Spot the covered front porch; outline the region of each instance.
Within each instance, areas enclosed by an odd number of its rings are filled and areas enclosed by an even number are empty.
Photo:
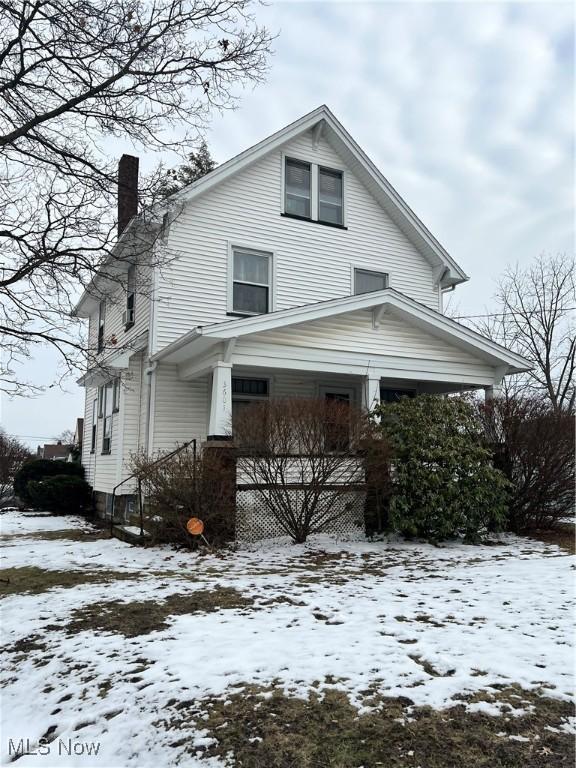
[[[240,364],[218,362],[213,365],[211,376],[208,427],[208,439],[224,439],[231,436],[235,415],[240,409],[258,401],[274,398],[298,397],[335,399],[371,410],[381,402],[392,402],[403,396],[412,397],[421,394],[446,394],[464,391],[475,388],[449,382],[392,378],[380,372],[371,372],[366,375],[334,373],[320,370],[316,371],[252,366]],[[493,396],[493,389],[486,387],[488,396]]]
[[[207,432],[208,438],[225,439],[231,436],[234,410],[256,399],[293,396],[337,398],[371,409],[381,401],[425,393],[444,394],[483,389],[488,399],[497,396],[504,376],[527,369],[526,361],[488,339],[392,289],[388,288],[377,292],[288,309],[269,314],[248,317],[194,329],[156,355],[155,361],[175,364],[182,382],[209,377],[209,410]]]

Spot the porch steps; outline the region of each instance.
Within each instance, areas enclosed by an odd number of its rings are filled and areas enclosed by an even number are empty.
[[[140,533],[134,529],[134,526],[126,526],[114,525],[112,528],[112,535],[113,537],[130,544],[140,546],[148,546],[150,543],[150,536],[144,531],[144,536],[140,536]]]

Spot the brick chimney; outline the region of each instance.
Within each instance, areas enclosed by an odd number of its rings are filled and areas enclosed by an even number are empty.
[[[134,156],[123,154],[118,165],[118,238],[122,234],[132,217],[136,215],[138,211],[138,178],[139,158]]]

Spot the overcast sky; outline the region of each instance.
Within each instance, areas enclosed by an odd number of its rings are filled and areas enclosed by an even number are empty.
[[[207,138],[213,155],[219,163],[325,102],[423,221],[471,277],[470,283],[457,289],[457,303],[460,314],[476,313],[490,307],[496,277],[509,263],[527,263],[541,252],[574,252],[574,11],[572,3],[380,2],[275,2],[256,11],[259,21],[279,33],[267,83],[244,93],[237,111],[216,117]],[[32,445],[74,426],[75,417],[83,414],[83,391],[70,380],[64,393],[58,387],[35,399],[2,401],[1,424]],[[27,379],[49,384],[55,369],[55,357],[46,350],[24,366]]]

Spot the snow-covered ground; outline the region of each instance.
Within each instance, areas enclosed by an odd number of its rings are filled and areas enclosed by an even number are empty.
[[[31,748],[48,731],[80,752],[83,744],[100,743],[98,754],[67,754],[67,749],[20,757],[17,766],[97,766],[109,768],[181,765],[206,767],[217,762],[191,758],[159,724],[177,702],[235,690],[244,683],[268,684],[278,679],[288,693],[305,695],[312,685],[336,687],[347,692],[353,702],[362,707],[363,693],[373,683],[382,695],[407,696],[417,705],[448,708],[458,696],[484,690],[497,683],[548,689],[548,694],[565,700],[573,695],[573,558],[551,545],[507,535],[491,546],[452,544],[440,547],[402,542],[337,541],[319,536],[306,545],[292,546],[277,542],[242,551],[201,556],[162,548],[140,548],[115,540],[78,541],[64,538],[41,538],[43,531],[86,529],[82,519],[28,516],[11,510],[1,515],[3,569],[33,567],[57,571],[117,572],[110,581],[8,596],[2,600],[2,647],[9,650],[26,638],[37,637],[22,653],[3,653],[2,756],[9,762],[9,740],[29,739]],[[142,601],[211,590],[221,587],[237,589],[253,605],[169,617],[168,626],[136,637],[90,630],[71,633],[67,627],[76,609],[110,600]],[[495,706],[482,702],[469,705],[497,714]],[[203,737],[190,731],[189,740]]]

